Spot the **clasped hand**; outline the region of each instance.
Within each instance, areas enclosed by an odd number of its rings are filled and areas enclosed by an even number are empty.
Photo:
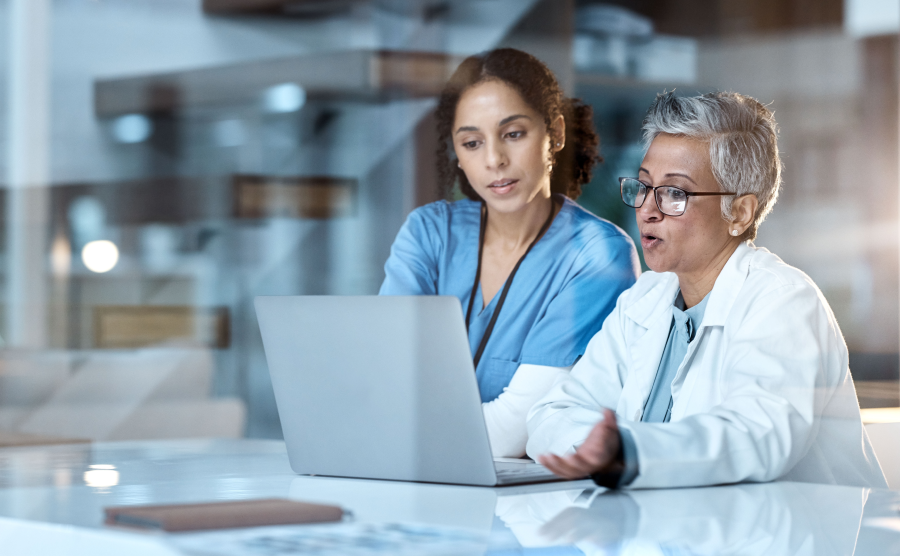
[[[622,463],[616,459],[620,451],[621,439],[617,425],[615,413],[609,409],[605,409],[603,414],[604,418],[594,426],[587,438],[572,454],[564,456],[558,456],[554,454],[545,454],[538,457],[538,461],[555,474],[563,478],[572,480],[585,478],[600,472],[621,472]]]

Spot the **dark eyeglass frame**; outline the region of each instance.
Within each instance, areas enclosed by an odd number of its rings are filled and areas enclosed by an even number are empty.
[[[687,201],[685,201],[685,207],[683,211],[677,214],[670,214],[665,212],[661,206],[657,191],[660,189],[674,189],[683,193],[686,198],[698,196],[728,196],[737,195],[737,193],[725,192],[689,192],[679,187],[667,185],[657,186],[650,186],[643,182],[637,178],[629,177],[619,177],[620,189],[620,195],[625,205],[636,209],[641,207],[649,195],[645,193],[644,198],[638,205],[632,205],[625,201],[624,190],[624,180],[633,180],[638,182],[647,190],[652,192],[658,208],[661,213],[667,216],[677,217],[683,215],[687,208]]]

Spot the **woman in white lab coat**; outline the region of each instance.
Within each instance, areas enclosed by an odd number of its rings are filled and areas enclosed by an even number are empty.
[[[849,369],[846,345],[830,307],[810,277],[750,242],[775,202],[782,182],[776,123],[771,111],[754,99],[734,93],[717,93],[682,99],[671,93],[658,96],[644,122],[645,143],[649,145],[637,177],[620,179],[623,201],[635,208],[645,260],[650,269],[623,295],[570,374],[562,376],[529,413],[527,453],[562,477],[593,477],[601,486],[638,488],[679,487],[778,479],[886,488],[885,479],[863,427]]]

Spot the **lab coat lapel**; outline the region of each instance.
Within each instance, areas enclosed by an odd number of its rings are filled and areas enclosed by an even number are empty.
[[[663,279],[643,297],[626,310],[626,315],[632,322],[635,327],[634,333],[636,337],[629,350],[630,362],[630,372],[624,385],[617,409],[617,413],[627,419],[637,421],[641,419],[645,403],[650,393],[668,336],[672,319],[674,300],[679,289],[677,275],[666,273]]]
[[[709,298],[703,317],[693,341],[689,344],[687,352],[677,372],[672,384],[672,395],[673,399],[672,420],[676,420],[682,417],[683,404],[678,403],[688,370],[691,366],[695,353],[704,342],[712,327],[723,326],[734,303],[746,279],[755,248],[747,243],[741,243],[729,259],[717,278]]]
[[[725,265],[717,278],[713,288],[701,323],[698,332],[704,327],[713,326],[723,326],[733,305],[743,286],[749,272],[750,264],[756,249],[746,242],[740,244]]]

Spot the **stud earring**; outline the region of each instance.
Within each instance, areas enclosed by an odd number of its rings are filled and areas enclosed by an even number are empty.
[[[731,231],[731,235],[734,236],[738,236],[740,232],[736,229],[734,229]]]

